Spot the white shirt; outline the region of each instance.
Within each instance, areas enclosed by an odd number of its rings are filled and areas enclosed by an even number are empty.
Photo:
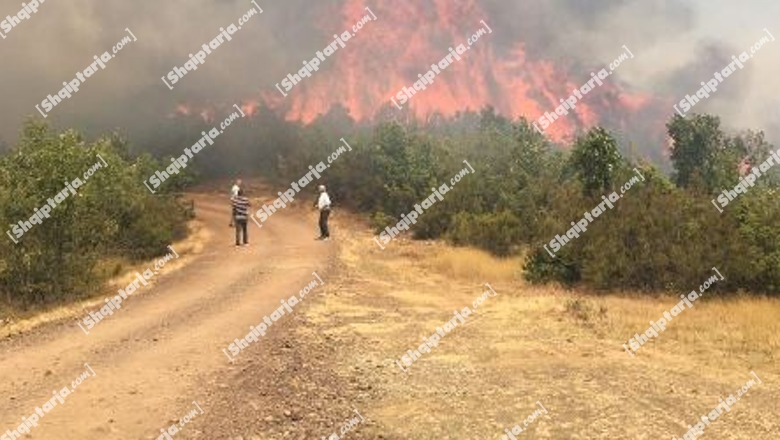
[[[231,200],[237,197],[240,189],[240,187],[236,184],[235,183],[231,189]]]
[[[321,210],[325,209],[330,207],[331,202],[327,193],[323,191],[320,195],[318,202],[318,209]]]

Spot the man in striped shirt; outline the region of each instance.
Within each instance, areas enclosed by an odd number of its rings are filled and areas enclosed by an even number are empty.
[[[236,239],[236,246],[240,246],[242,235],[243,237],[243,244],[248,245],[247,227],[248,213],[250,206],[250,202],[248,198],[244,196],[244,192],[243,189],[239,189],[237,196],[233,198],[233,216],[236,233],[235,237]]]

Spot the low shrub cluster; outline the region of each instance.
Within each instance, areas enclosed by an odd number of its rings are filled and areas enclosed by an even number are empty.
[[[16,148],[12,148],[0,160],[0,220],[9,229],[0,243],[0,285],[7,303],[24,306],[34,303],[52,303],[76,296],[88,294],[103,283],[111,271],[102,269],[101,264],[108,261],[143,259],[163,254],[166,246],[186,233],[187,208],[171,193],[150,194],[141,182],[162,166],[146,155],[130,160],[127,145],[114,135],[87,144],[75,130],[56,132],[41,123],[31,122],[25,126]],[[47,204],[51,207],[48,217],[24,231],[19,222],[30,222],[30,217]],[[65,188],[78,178],[75,194]],[[83,175],[97,164],[90,177]],[[66,195],[56,196],[65,189]]]

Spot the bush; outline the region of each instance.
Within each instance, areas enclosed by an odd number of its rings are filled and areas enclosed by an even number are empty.
[[[55,133],[42,123],[29,122],[24,128],[18,147],[0,160],[0,216],[5,223],[13,225],[20,221],[28,221],[33,213],[53,199],[49,217],[14,239],[19,243],[4,239],[0,245],[3,257],[0,267],[0,284],[8,301],[22,304],[55,302],[66,297],[88,294],[103,283],[105,274],[96,272],[97,263],[108,257],[143,258],[161,254],[174,238],[182,235],[185,219],[183,212],[170,196],[153,196],[141,182],[149,175],[144,173],[157,165],[147,162],[131,162],[125,158],[124,149],[114,135],[89,144],[83,141],[81,135],[71,130]],[[77,182],[79,186],[64,199],[58,200],[54,197],[66,187],[65,182]],[[91,176],[85,176],[85,171],[100,164]]]
[[[667,126],[671,160],[652,167],[623,158],[613,134],[597,126],[562,148],[552,145],[523,118],[512,122],[490,109],[462,112],[450,117],[433,114],[425,124],[384,113],[377,124],[352,121],[344,109],[335,110],[307,125],[288,122],[261,106],[248,129],[257,131],[254,136],[238,127],[222,140],[224,144],[233,135],[252,144],[251,153],[244,153],[246,142],[221,146],[219,164],[202,171],[210,177],[226,166],[229,158],[240,158],[232,167],[243,169],[257,163],[256,170],[286,185],[337,148],[339,138],[347,138],[354,151],[348,152],[323,173],[322,180],[342,205],[367,214],[378,231],[395,223],[443,183],[464,167],[466,159],[477,172],[467,176],[420,216],[411,228],[412,237],[428,239],[447,238],[457,244],[479,247],[503,256],[526,250],[525,276],[532,282],[578,283],[597,289],[626,289],[690,291],[711,275],[711,267],[718,267],[727,279],[715,285],[713,292],[742,289],[776,294],[780,288],[780,231],[776,226],[780,206],[771,195],[780,188],[780,166],[761,177],[754,187],[719,214],[711,202],[718,192],[739,182],[737,162],[746,159],[755,165],[764,160],[772,148],[759,131],[726,136],[718,119],[710,116],[673,117]],[[647,179],[631,189],[612,207],[589,224],[587,230],[551,257],[543,247],[601,202],[601,197],[616,191],[635,174],[634,167]],[[141,240],[151,246],[170,237],[145,223]],[[173,154],[166,149],[160,149],[159,156]]]
[[[448,236],[454,244],[469,245],[481,248],[500,256],[507,256],[513,253],[516,249],[522,225],[515,215],[507,211],[503,211],[495,214],[478,214],[460,213],[455,216],[454,225]]]

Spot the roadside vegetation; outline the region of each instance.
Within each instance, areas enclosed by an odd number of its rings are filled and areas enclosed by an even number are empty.
[[[339,148],[344,137],[354,149],[336,159],[317,181],[303,190],[313,192],[317,184],[326,183],[337,207],[348,208],[368,215],[378,232],[397,223],[411,209],[463,168],[466,159],[477,171],[464,177],[444,198],[425,211],[407,234],[419,239],[444,239],[453,244],[480,248],[502,257],[525,256],[524,277],[534,283],[555,282],[598,290],[676,291],[690,289],[716,266],[726,278],[713,292],[747,292],[775,294],[780,290],[780,228],[776,227],[780,206],[774,194],[780,184],[779,166],[772,168],[719,213],[711,200],[740,181],[739,165],[746,159],[756,167],[769,157],[771,148],[761,132],[726,133],[717,117],[705,115],[674,116],[667,124],[668,143],[652,147],[667,154],[666,163],[650,163],[630,145],[620,145],[615,134],[595,126],[568,145],[553,145],[524,120],[509,121],[488,108],[479,113],[465,112],[453,118],[433,117],[426,123],[387,121],[360,125],[336,110],[307,125],[280,120],[269,110],[262,108],[246,127],[236,129],[234,141],[224,144],[200,172],[204,177],[234,175],[236,169],[248,175],[262,175],[286,187]],[[633,180],[625,195],[552,257],[542,246],[568,231],[574,223],[601,203],[603,198]],[[638,172],[646,180],[637,182]]]
[[[740,182],[739,163],[762,164],[772,149],[760,132],[726,133],[717,117],[707,115],[675,116],[667,123],[668,147],[667,163],[651,163],[617,141],[615,134],[595,126],[568,145],[552,144],[523,119],[511,121],[487,108],[478,113],[466,112],[452,118],[437,117],[423,123],[388,120],[359,124],[337,109],[307,125],[283,120],[263,106],[250,119],[227,132],[219,143],[204,149],[181,173],[171,177],[152,195],[142,183],[157,170],[162,170],[212,124],[194,117],[166,121],[135,138],[132,145],[114,133],[88,143],[74,130],[54,131],[41,122],[29,122],[17,142],[0,160],[0,216],[9,229],[23,220],[96,162],[98,152],[110,166],[99,170],[40,225],[34,225],[15,245],[9,237],[0,244],[0,283],[7,303],[34,304],[55,302],[92,291],[121,270],[121,263],[161,255],[166,245],[186,234],[186,222],[192,210],[179,196],[193,182],[257,176],[286,187],[340,148],[343,137],[353,149],[340,155],[318,179],[297,196],[307,204],[314,199],[316,184],[327,184],[336,207],[365,214],[378,232],[391,225],[462,169],[466,159],[477,172],[468,175],[418,218],[407,234],[417,239],[443,239],[454,245],[480,248],[502,258],[522,258],[524,278],[533,283],[557,283],[597,290],[677,291],[690,289],[716,266],[725,277],[712,291],[776,294],[780,291],[780,230],[776,226],[780,206],[774,194],[780,184],[779,166],[772,168],[719,212],[711,201]],[[565,236],[572,224],[633,178],[630,190],[552,257],[543,247],[558,235]]]
[[[107,279],[120,273],[124,265],[165,254],[167,245],[186,234],[186,222],[192,213],[174,192],[159,192],[153,196],[144,186],[142,181],[161,167],[149,154],[131,158],[126,142],[114,134],[87,143],[80,134],[73,130],[56,131],[39,122],[30,122],[23,129],[18,143],[0,159],[0,221],[8,231],[0,242],[0,283],[4,305],[18,311],[32,306],[57,304],[88,296],[100,288]],[[55,203],[40,224],[34,224],[18,238],[13,228],[21,222],[30,222],[30,217],[64,189],[68,195]],[[66,187],[78,177],[82,183],[74,195]],[[101,161],[98,153],[107,164],[95,169],[85,180],[84,173]]]

